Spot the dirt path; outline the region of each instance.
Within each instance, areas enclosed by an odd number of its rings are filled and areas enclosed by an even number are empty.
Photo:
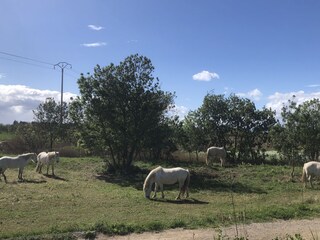
[[[288,234],[293,237],[297,234],[300,234],[305,240],[314,239],[320,239],[320,219],[315,219],[311,220],[301,220],[279,221],[264,223],[254,223],[247,225],[242,225],[238,226],[238,237],[244,237],[250,240],[258,240],[285,239],[286,235]],[[174,240],[178,239],[189,240],[212,240],[216,239],[220,236],[223,236],[219,239],[234,239],[237,235],[235,226],[232,227],[220,228],[220,234],[218,229],[198,229],[194,230],[174,229],[158,232],[151,232],[139,234],[132,234],[125,236],[116,236],[112,237],[101,234],[97,236],[96,240]]]

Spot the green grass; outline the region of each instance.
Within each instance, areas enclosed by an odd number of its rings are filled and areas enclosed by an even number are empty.
[[[16,136],[12,133],[8,132],[0,132],[0,141],[6,141],[10,140]]]
[[[302,189],[302,185],[299,181],[300,175],[291,180],[290,176],[291,168],[286,166],[252,165],[242,165],[222,169],[216,165],[208,167],[201,163],[192,163],[184,162],[167,164],[163,163],[162,167],[178,166],[187,167],[191,171],[190,196],[188,200],[174,201],[178,193],[177,186],[165,186],[165,199],[149,200],[145,199],[142,190],[142,184],[149,170],[156,166],[146,163],[136,163],[141,170],[138,174],[123,177],[119,176],[98,175],[104,165],[98,158],[62,158],[55,170],[56,178],[39,174],[34,171],[34,165],[30,163],[24,173],[25,182],[17,182],[17,170],[7,170],[7,176],[9,183],[0,182],[0,239],[7,238],[32,239],[59,239],[72,238],[69,232],[83,231],[90,235],[94,235],[94,231],[110,234],[123,234],[180,227],[190,228],[209,227],[217,227],[237,223],[268,221],[278,219],[306,218],[320,216],[320,185],[316,185],[316,189]],[[38,238],[33,236],[43,236]]]

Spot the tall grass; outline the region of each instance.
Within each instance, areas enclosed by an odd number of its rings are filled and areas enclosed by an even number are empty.
[[[236,222],[240,224],[281,219],[303,218],[319,216],[320,210],[320,186],[315,184],[316,190],[306,189],[301,199],[301,189],[302,185],[299,181],[300,176],[296,176],[292,181],[290,174],[291,168],[286,166],[252,165],[241,165],[222,169],[218,164],[208,167],[201,162],[164,162],[160,164],[164,167],[182,166],[187,168],[191,171],[190,194],[190,199],[178,201],[174,200],[178,190],[177,185],[171,186],[165,186],[165,199],[146,200],[142,192],[142,184],[147,174],[155,165],[143,162],[136,162],[138,173],[125,176],[114,176],[101,174],[103,170],[103,162],[96,158],[61,158],[60,163],[55,167],[56,178],[39,174],[34,171],[35,166],[31,163],[24,172],[25,182],[17,182],[17,170],[7,170],[7,176],[9,183],[0,182],[0,239],[34,236],[70,236],[69,232],[83,231],[91,235],[96,231],[111,234],[123,234],[180,227],[190,228],[227,226]],[[234,180],[230,181],[230,176],[234,176]]]

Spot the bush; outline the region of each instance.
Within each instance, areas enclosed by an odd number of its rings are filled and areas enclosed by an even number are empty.
[[[82,157],[87,155],[85,150],[84,149],[80,147],[70,146],[64,146],[64,147],[60,149],[59,154],[60,152],[60,156],[67,157],[72,157],[70,158],[77,157]]]

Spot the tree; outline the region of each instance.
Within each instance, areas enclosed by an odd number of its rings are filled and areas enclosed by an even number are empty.
[[[20,141],[22,141],[24,147],[25,147],[24,151],[37,152],[38,152],[44,148],[46,144],[44,140],[43,134],[41,134],[42,130],[37,123],[25,123],[23,124],[19,124],[16,131],[16,135],[19,136]],[[18,139],[15,141],[19,141]]]
[[[275,147],[284,157],[287,160],[293,164],[299,158],[299,154],[301,154],[306,158],[310,160],[317,160],[320,154],[320,100],[318,99],[314,99],[303,103],[299,105],[295,102],[295,98],[293,95],[293,99],[288,101],[287,105],[283,106],[281,115],[282,117],[282,122],[280,122],[273,128],[272,135],[273,143]]]
[[[212,146],[223,146],[229,151],[229,160],[242,161],[246,161],[250,160],[254,162],[261,160],[265,157],[263,153],[263,145],[267,142],[269,130],[275,123],[274,112],[268,109],[257,110],[254,103],[250,99],[241,98],[233,94],[227,98],[223,95],[217,95],[207,94],[204,99],[202,106],[196,111],[190,113],[184,121],[184,127],[187,138],[184,142],[184,147],[191,151],[191,149],[196,152],[201,148]]]
[[[141,150],[148,136],[156,134],[164,118],[164,114],[168,108],[173,102],[173,94],[165,92],[160,89],[159,79],[152,76],[154,69],[150,59],[136,54],[128,57],[118,65],[111,64],[105,67],[96,66],[93,75],[88,74],[87,76],[82,75],[78,81],[80,92],[80,96],[74,102],[70,108],[72,119],[80,128],[81,136],[87,147],[103,154],[108,163],[110,168],[124,170],[129,169],[137,152]],[[110,160],[105,156],[110,155]]]
[[[224,147],[228,144],[228,139],[227,132],[229,131],[228,126],[228,106],[223,94],[221,95],[207,94],[204,99],[202,106],[198,110],[200,115],[201,121],[203,121],[204,127],[206,131],[207,143],[207,147],[212,146],[217,146]]]
[[[198,152],[202,150],[206,151],[207,145],[206,138],[204,137],[206,134],[202,119],[201,120],[200,112],[198,111],[190,111],[187,115],[183,121],[181,138],[180,143],[183,148],[189,152],[189,157],[191,152],[195,151],[197,160],[198,160]]]
[[[314,99],[305,102],[298,106],[295,112],[296,117],[297,121],[297,126],[300,142],[304,149],[304,153],[307,158],[311,160],[318,160],[320,153],[320,101],[319,99]]]
[[[238,161],[251,159],[252,162],[257,162],[264,159],[265,157],[263,153],[265,151],[264,146],[269,141],[268,135],[271,128],[276,122],[273,112],[269,109],[263,108],[262,110],[256,109],[255,104],[250,100],[246,98],[241,98],[235,95],[231,95],[227,100],[229,109],[228,113],[229,113],[230,136],[233,142],[232,153],[233,157]],[[238,153],[236,158],[236,153]]]
[[[42,135],[44,141],[49,143],[49,150],[53,150],[53,145],[57,138],[61,136],[64,131],[63,127],[60,123],[61,109],[59,104],[52,98],[47,98],[45,102],[39,105],[36,110],[33,110],[34,116],[34,120],[38,123],[37,126],[40,132],[38,134]],[[64,101],[63,106],[63,112],[62,110],[64,122],[66,122],[68,114],[68,106]]]

